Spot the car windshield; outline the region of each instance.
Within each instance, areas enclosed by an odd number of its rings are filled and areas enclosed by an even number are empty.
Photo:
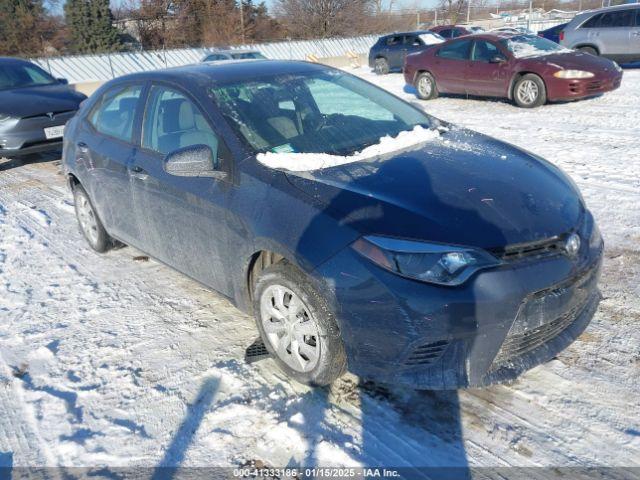
[[[57,81],[43,70],[35,65],[11,64],[13,65],[0,65],[0,90],[55,84]]]
[[[294,74],[264,77],[237,83],[218,85],[210,89],[212,97],[231,124],[255,152],[293,153],[326,153],[334,155],[350,155],[379,142],[382,137],[393,136],[418,126],[429,128],[431,124],[430,117],[394,96],[352,75],[331,71],[304,75]]]
[[[571,50],[565,48],[554,42],[535,35],[517,35],[501,41],[502,44],[517,58],[528,57],[568,52]]]
[[[264,55],[258,52],[242,52],[240,53],[233,53],[232,56],[235,59],[265,59]]]

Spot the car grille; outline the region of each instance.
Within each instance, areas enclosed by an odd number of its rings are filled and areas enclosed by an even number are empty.
[[[532,295],[523,303],[513,324],[494,361],[494,365],[498,366],[506,364],[523,355],[541,346],[559,335],[575,321],[589,304],[594,292],[597,279],[597,268],[593,268],[577,278],[565,283]],[[549,319],[549,312],[557,312],[555,318]]]
[[[501,249],[496,249],[492,250],[493,254],[505,261],[516,261],[525,258],[534,257],[551,256],[563,253],[565,237],[557,236],[549,239],[538,241],[511,245]]]
[[[433,342],[416,347],[405,362],[405,364],[409,366],[422,365],[427,365],[432,363],[439,359],[444,353],[449,344],[450,341],[442,340],[440,341]]]
[[[604,82],[602,81],[592,81],[587,84],[586,89],[586,90],[590,92],[594,91],[598,91],[603,88]]]
[[[54,119],[59,116],[61,115],[70,114],[74,114],[76,110],[67,110],[65,111],[51,112],[52,114],[51,118],[47,113],[43,113],[29,116],[21,117],[24,119],[41,118],[50,119]]]

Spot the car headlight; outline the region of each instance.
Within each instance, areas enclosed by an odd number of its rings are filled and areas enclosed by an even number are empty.
[[[595,75],[591,72],[579,70],[561,70],[554,73],[554,77],[558,78],[567,79],[582,79],[591,78]]]
[[[8,122],[13,119],[12,118],[10,115],[0,113],[0,123],[4,123]]]
[[[453,286],[462,284],[472,275],[479,270],[500,265],[502,261],[485,251],[473,248],[429,243],[375,236],[367,236],[359,239],[352,244],[352,248],[360,254],[381,267],[403,276],[421,281],[443,285]]]
[[[589,245],[590,249],[600,248],[603,242],[602,236],[599,228],[597,224],[593,218],[592,220],[592,226],[591,235],[589,241]]]

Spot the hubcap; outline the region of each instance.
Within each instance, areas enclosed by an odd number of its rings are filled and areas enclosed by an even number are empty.
[[[92,244],[96,244],[98,239],[98,227],[96,218],[94,212],[88,199],[84,194],[78,194],[76,202],[76,208],[79,222],[82,230]]]
[[[538,97],[539,93],[539,87],[534,81],[530,80],[525,80],[519,84],[517,91],[518,98],[522,103],[527,104],[531,104],[535,102]]]
[[[375,61],[376,70],[378,73],[382,73],[385,71],[386,63],[384,60],[380,59],[379,59]]]
[[[425,97],[428,97],[431,93],[432,88],[431,81],[426,77],[424,76],[419,79],[418,85],[418,89],[421,95]]]
[[[260,300],[260,315],[262,325],[271,346],[279,358],[294,370],[301,372],[311,371],[317,364],[320,354],[321,343],[318,328],[308,309],[299,296],[289,289],[280,285],[272,285],[264,291]]]

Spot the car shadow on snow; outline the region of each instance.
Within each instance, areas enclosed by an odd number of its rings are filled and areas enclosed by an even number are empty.
[[[304,399],[309,405],[299,405],[301,410],[319,402],[325,407],[325,414],[314,411],[303,413],[308,418],[300,428],[308,443],[308,451],[303,466],[326,466],[327,453],[324,439],[330,438],[342,445],[349,456],[364,466],[402,467],[402,476],[409,478],[446,478],[466,479],[470,477],[462,427],[460,402],[457,390],[423,391],[397,386],[388,387],[363,379],[345,389],[345,380],[341,379],[334,384],[331,396],[328,389],[317,389]],[[340,211],[339,225],[359,231],[359,218],[367,218],[367,212],[356,212],[344,190],[353,187],[353,191],[362,191],[353,170],[343,169],[341,177],[349,178],[348,185],[325,206],[323,213],[334,215]],[[434,185],[424,165],[409,154],[402,158],[402,168],[419,186],[431,208],[452,209],[444,200],[446,185]],[[359,406],[361,433],[360,441],[342,437],[339,426],[334,426],[326,417],[336,397],[352,396],[347,403]],[[462,217],[477,225],[479,221],[487,231],[492,231],[496,238],[504,238],[501,230],[472,209],[462,209],[458,204],[457,208]],[[325,222],[318,214],[309,224],[298,241],[299,249],[317,235],[319,225]],[[365,167],[376,169],[377,178],[386,179],[391,175],[385,160],[378,160]],[[381,202],[375,207],[378,214],[391,220],[393,214],[388,204]],[[335,289],[336,301],[343,305],[340,289]],[[453,374],[444,364],[441,375]],[[380,342],[384,343],[387,332],[381,332]],[[336,285],[336,279],[329,278],[326,283]],[[338,457],[334,464],[341,464]],[[472,345],[465,351],[473,351]],[[376,355],[368,351],[365,355]],[[472,297],[467,303],[474,303]],[[403,305],[410,312],[411,307]]]
[[[61,151],[58,150],[39,154],[31,154],[19,157],[8,159],[0,157],[0,172],[22,167],[27,165],[55,161],[61,159]]]

